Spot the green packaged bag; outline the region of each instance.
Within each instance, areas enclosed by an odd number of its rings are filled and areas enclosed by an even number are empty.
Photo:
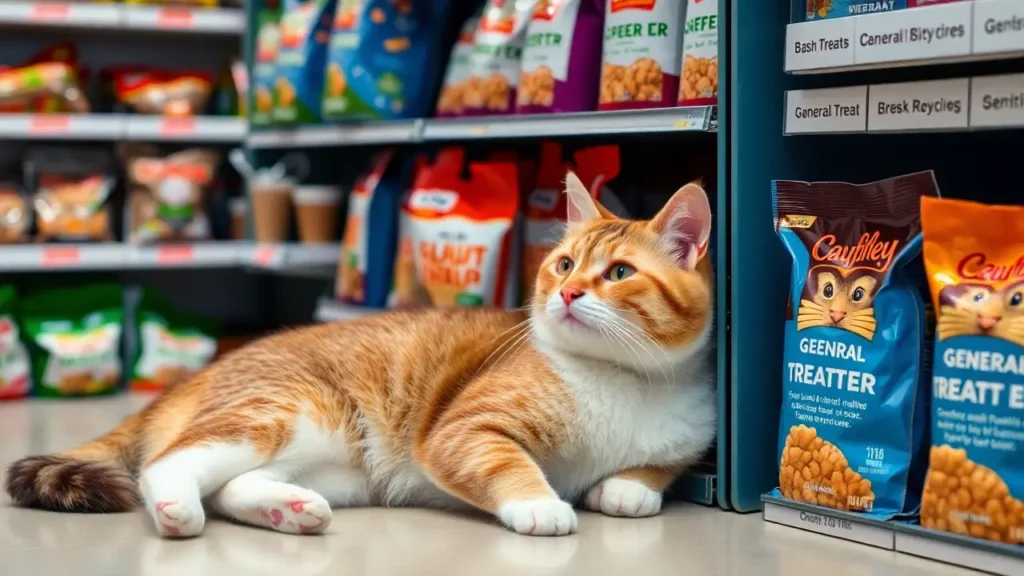
[[[122,289],[118,285],[99,284],[80,287],[44,290],[23,299],[18,304],[18,317],[25,332],[32,359],[32,373],[37,396],[56,397],[105,394],[115,391],[120,380],[122,365],[120,355],[123,324]]]
[[[267,7],[259,11],[257,17],[257,34],[255,40],[255,53],[253,59],[253,68],[251,86],[250,125],[260,126],[270,124],[272,120],[273,97],[276,65],[280,43],[280,28],[281,10],[278,6],[273,8]]]
[[[185,380],[206,366],[212,361],[217,349],[216,326],[212,320],[202,317],[173,310],[170,304],[151,290],[146,290],[140,302],[136,316],[138,335],[131,379],[131,389],[141,391],[159,391]]]
[[[9,399],[27,396],[31,389],[30,367],[28,353],[20,338],[20,331],[14,313],[14,305],[17,294],[14,286],[0,285],[0,399]]]

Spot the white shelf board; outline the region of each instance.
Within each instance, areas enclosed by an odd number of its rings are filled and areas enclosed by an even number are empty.
[[[926,529],[904,522],[878,520],[856,513],[828,509],[767,495],[761,498],[764,504],[763,517],[765,521],[856,542],[867,545],[922,557],[979,571],[1008,576],[1024,576],[1024,547],[1002,544]]]
[[[247,130],[246,119],[237,117],[200,116],[179,118],[141,115],[130,115],[126,117],[124,139],[136,141],[175,141],[229,143],[239,143],[244,141]]]
[[[184,118],[171,118],[160,116],[105,114],[0,114],[0,138],[27,140],[84,140],[107,141],[129,140],[144,141],[174,141],[228,143],[240,143],[244,140],[247,129],[245,118],[236,117],[201,116]]]
[[[428,141],[517,138],[638,133],[662,133],[686,131],[706,132],[718,129],[714,106],[698,106],[641,110],[544,115],[499,116],[489,117],[426,120],[424,127],[423,139]]]
[[[190,243],[144,246],[126,246],[126,268],[227,268],[240,266],[251,251],[251,242],[203,242],[201,243]]]
[[[353,320],[370,316],[384,312],[384,310],[361,307],[345,304],[329,298],[321,298],[318,302],[315,314],[315,317],[318,322],[336,322]]]
[[[330,243],[314,245],[294,244],[254,244],[247,254],[245,264],[257,268],[269,270],[281,270],[305,268],[319,268],[336,266],[340,257],[340,243]]]
[[[81,28],[117,30],[159,31],[225,35],[240,35],[245,29],[245,11],[238,9],[218,9],[163,6],[143,6],[112,4],[99,4],[74,2],[3,0],[0,4],[0,26],[30,27]]]
[[[377,144],[398,144],[420,141],[422,120],[400,120],[387,122],[362,122],[333,125],[280,127],[262,129],[256,128],[249,133],[247,143],[250,148],[297,148]]]
[[[1024,14],[1024,0],[986,0],[970,2],[959,2],[880,13],[789,24],[786,31],[784,71],[797,74],[815,74],[1012,58],[1024,56],[1024,29],[1017,29],[1004,24]]]

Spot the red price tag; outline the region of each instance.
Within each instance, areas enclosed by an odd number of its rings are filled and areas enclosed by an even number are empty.
[[[264,266],[270,265],[273,261],[276,255],[276,247],[272,246],[259,246],[254,256],[254,261],[257,265]]]
[[[29,127],[29,134],[48,134],[67,133],[70,129],[70,116],[59,114],[37,114],[32,116]]]
[[[187,245],[181,246],[166,246],[158,248],[157,257],[157,263],[162,265],[186,263],[194,260],[194,247]]]
[[[33,5],[31,12],[30,19],[35,20],[51,21],[58,20],[67,20],[70,14],[70,4],[38,2]]]
[[[162,28],[190,28],[193,24],[193,11],[189,9],[166,7],[159,9],[156,19],[156,26]]]
[[[79,247],[50,247],[44,249],[42,257],[42,265],[45,267],[58,267],[78,263],[81,259]]]
[[[194,118],[187,117],[181,118],[165,118],[162,123],[160,129],[160,134],[167,136],[174,135],[193,134],[196,129],[196,123]]]

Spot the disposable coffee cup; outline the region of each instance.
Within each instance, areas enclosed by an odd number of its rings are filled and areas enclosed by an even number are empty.
[[[231,238],[234,240],[244,240],[246,237],[247,215],[248,216],[250,202],[248,198],[242,197],[230,199],[228,206],[231,220]]]
[[[270,182],[252,182],[250,186],[251,208],[253,216],[254,235],[257,242],[283,242],[288,240],[291,217],[291,195],[294,188],[294,182],[286,179]]]
[[[330,242],[336,239],[336,231],[338,220],[338,207],[342,196],[340,188],[332,186],[310,186],[297,187],[293,193],[293,199],[296,209],[300,242],[307,244],[317,244]]]

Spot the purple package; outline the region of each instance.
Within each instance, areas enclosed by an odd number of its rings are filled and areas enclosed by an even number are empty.
[[[525,40],[526,29],[536,4],[536,0],[488,0],[476,31],[474,52],[471,58],[471,75],[467,81],[464,96],[464,107],[460,115],[469,116],[508,114],[513,112],[520,69],[522,51]]]
[[[516,114],[578,112],[595,110],[601,66],[601,51],[604,22],[604,0],[539,0],[527,29],[517,96]]]

